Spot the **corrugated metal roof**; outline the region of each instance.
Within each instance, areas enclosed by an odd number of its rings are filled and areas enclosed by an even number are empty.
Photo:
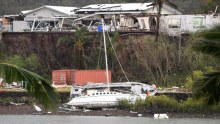
[[[123,4],[96,4],[90,5],[83,7],[82,7],[78,10],[75,11],[77,12],[81,12],[85,11],[89,12],[90,10],[90,12],[95,11],[93,12],[104,11],[142,11],[152,8],[152,6],[148,6],[153,3],[125,3]]]

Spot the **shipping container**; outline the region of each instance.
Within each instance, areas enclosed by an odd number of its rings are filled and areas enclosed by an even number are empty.
[[[106,75],[106,70],[78,70],[67,69],[63,70],[54,70],[52,73],[52,80],[54,85],[86,85],[88,83],[105,83],[107,82]],[[111,71],[108,71],[109,75],[109,82],[111,82]]]

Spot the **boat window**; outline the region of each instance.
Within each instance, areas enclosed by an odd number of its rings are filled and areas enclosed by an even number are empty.
[[[116,94],[115,91],[114,94]]]
[[[75,89],[75,91],[78,91],[78,89]]]
[[[99,94],[102,95],[102,93]]]
[[[102,94],[107,94],[105,93],[104,93]]]
[[[91,95],[96,95],[94,93]]]
[[[98,95],[98,93],[95,94]]]
[[[109,94],[109,92],[106,93]]]

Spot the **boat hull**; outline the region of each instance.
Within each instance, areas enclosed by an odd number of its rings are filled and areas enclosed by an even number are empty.
[[[95,108],[114,107],[118,106],[118,100],[122,99],[126,99],[131,102],[133,102],[137,99],[145,99],[146,97],[146,95],[144,94],[140,95],[128,94],[108,94],[104,95],[91,95],[81,96],[73,98],[70,102],[67,103],[67,105],[79,107],[86,108]]]

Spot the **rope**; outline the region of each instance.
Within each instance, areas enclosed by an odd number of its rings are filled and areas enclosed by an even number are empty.
[[[111,39],[109,35],[109,32],[107,31],[106,30],[107,34],[107,35],[109,39],[111,45],[113,49],[113,51],[116,57],[117,61],[118,62],[121,69],[127,81],[130,82],[121,64],[119,60],[118,55],[117,55],[114,47],[112,43]]]

